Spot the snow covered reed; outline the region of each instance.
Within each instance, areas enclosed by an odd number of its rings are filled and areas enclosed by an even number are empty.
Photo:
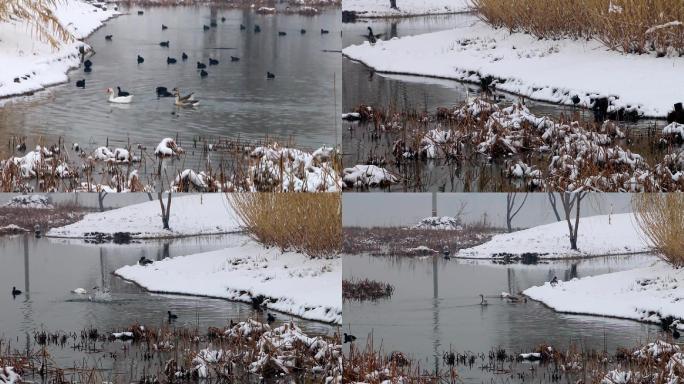
[[[242,224],[251,235],[262,244],[269,246],[277,246],[284,250],[304,253],[312,257],[331,257],[339,253],[342,241],[341,224],[341,199],[339,194],[335,193],[306,194],[296,193],[235,193],[229,195],[229,200]]]
[[[356,300],[360,301],[371,300],[375,301],[376,300],[386,298],[391,298],[394,288],[391,284],[379,281],[367,279],[353,279],[349,280],[345,279],[342,282],[342,287],[343,299],[348,300]]]
[[[678,192],[669,194],[635,194],[632,199],[635,212],[636,221],[647,239],[651,242],[661,258],[674,267],[684,267],[684,226],[684,196]]]
[[[684,8],[680,0],[638,1],[628,0],[591,0],[577,1],[555,0],[473,0],[474,7],[482,19],[496,27],[501,27],[518,32],[522,31],[544,39],[554,39],[566,37],[581,39],[597,39],[609,48],[623,52],[641,54],[654,52],[659,56],[681,56],[684,52]]]

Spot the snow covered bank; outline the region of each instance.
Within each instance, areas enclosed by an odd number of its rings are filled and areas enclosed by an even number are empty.
[[[590,106],[592,97],[610,96],[612,104],[609,110],[624,108],[647,116],[660,117],[666,116],[675,102],[682,101],[681,89],[684,85],[684,78],[678,75],[684,70],[684,57],[658,58],[653,55],[627,55],[609,50],[598,41],[552,40],[539,40],[532,36],[522,33],[510,33],[506,30],[493,28],[473,16],[472,21],[451,30],[378,42],[374,45],[367,43],[345,48],[342,52],[349,58],[360,61],[380,72],[437,77],[478,83],[482,80],[489,81],[497,89],[522,95],[534,99],[569,105],[573,105],[574,96],[579,97],[579,105]]]
[[[456,257],[469,258],[488,258],[521,257],[527,254],[534,254],[540,259],[549,259],[642,253],[648,252],[650,248],[643,236],[632,213],[610,215],[602,215],[580,218],[577,243],[579,251],[570,250],[569,232],[567,222],[563,221],[539,226],[515,232],[495,235],[490,241],[474,247],[460,250]]]
[[[218,193],[191,196],[174,195],[171,202],[170,230],[164,230],[162,225],[160,204],[158,200],[137,204],[109,211],[87,214],[82,220],[66,226],[52,229],[47,233],[48,237],[89,238],[113,237],[117,234],[124,233],[135,239],[180,237],[187,236],[219,234],[242,231],[239,224],[225,195]]]
[[[40,41],[32,32],[32,27],[23,21],[0,23],[0,69],[0,98],[29,93],[44,89],[46,87],[68,81],[67,71],[80,65],[79,47],[89,48],[81,41],[77,40],[63,44],[55,50],[46,42]],[[85,38],[102,25],[104,21],[118,14],[111,5],[100,3],[87,3],[80,0],[67,0],[57,3],[54,13],[61,25],[69,31],[77,39]]]
[[[342,3],[343,11],[355,12],[357,17],[370,18],[401,17],[460,13],[469,11],[470,4],[470,0],[397,0],[398,9],[391,9],[389,0],[344,0]]]
[[[134,282],[152,292],[194,295],[221,298],[250,303],[308,319],[338,324],[342,323],[342,259],[311,259],[303,254],[291,252],[282,252],[276,248],[266,248],[250,239],[243,244],[216,251],[166,259],[147,266],[126,266],[116,270],[115,274]]]
[[[684,296],[684,269],[674,269],[665,263],[660,261],[648,267],[571,280],[566,282],[560,281],[554,286],[547,282],[543,285],[527,289],[523,293],[533,299],[541,302],[559,312],[616,317],[641,321],[659,323],[670,315],[675,319],[684,319],[684,306],[681,301]],[[684,330],[684,321],[678,327]]]

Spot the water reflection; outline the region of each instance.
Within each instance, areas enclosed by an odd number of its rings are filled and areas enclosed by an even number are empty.
[[[211,326],[225,326],[230,319],[236,320],[251,317],[259,319],[267,315],[263,312],[257,312],[249,305],[223,300],[184,296],[149,294],[137,286],[113,275],[113,271],[125,265],[133,265],[142,256],[155,260],[225,248],[241,240],[238,235],[223,235],[180,239],[169,241],[155,241],[119,246],[111,244],[88,245],[81,242],[44,239],[38,239],[32,236],[17,236],[0,238],[0,281],[5,282],[5,294],[0,294],[0,339],[23,344],[23,338],[32,339],[33,331],[42,330],[77,332],[87,327],[95,327],[102,331],[122,328],[137,322],[153,326],[162,326],[166,320],[166,311],[170,310],[180,316],[174,325],[204,328]],[[302,328],[313,334],[327,334],[333,332],[333,326],[299,319],[294,319]],[[111,290],[110,296],[76,295],[70,292],[76,288],[84,288],[91,293],[96,286]],[[58,363],[70,365],[76,357],[73,351],[66,350],[54,357]],[[23,294],[13,298],[9,291],[13,285],[25,287]],[[277,321],[288,321],[292,316],[280,314]]]
[[[499,298],[501,292],[517,292],[549,280],[554,276],[569,278],[596,275],[649,265],[656,259],[651,255],[636,255],[531,265],[496,265],[486,261],[454,260],[447,261],[440,257],[430,257],[422,259],[344,255],[344,278],[373,279],[393,284],[395,288],[392,299],[361,303],[348,301],[344,303],[345,325],[359,338],[358,345],[364,345],[366,336],[372,333],[376,346],[382,344],[386,352],[397,350],[409,353],[424,366],[441,368],[442,354],[445,350],[481,352],[500,346],[510,351],[526,352],[543,342],[564,348],[572,343],[587,349],[615,351],[618,346],[633,346],[661,335],[659,326],[617,319],[556,313],[538,302],[511,304]],[[484,294],[490,304],[485,307],[480,305],[479,294]]]

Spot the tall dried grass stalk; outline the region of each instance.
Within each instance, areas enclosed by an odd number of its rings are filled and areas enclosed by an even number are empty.
[[[684,194],[679,193],[657,194],[646,193],[633,195],[632,200],[637,223],[647,238],[651,242],[661,258],[674,267],[684,267]]]
[[[18,20],[26,21],[31,27],[33,32],[42,40],[48,42],[54,49],[64,42],[69,42],[73,40],[73,36],[59,21],[53,12],[54,8],[62,0],[2,0],[0,3],[0,22],[8,22]]]
[[[227,196],[237,215],[249,233],[257,240],[265,245],[276,246],[284,250],[301,252],[313,257],[330,257],[340,252],[342,242],[341,205],[340,194],[334,193],[234,193]]]
[[[497,27],[503,27],[513,31],[526,32],[540,38],[549,38],[570,37],[580,39],[595,38],[611,48],[629,53],[643,53],[655,51],[660,55],[684,55],[684,3],[680,0],[580,0],[576,1],[558,0],[473,0],[473,5],[483,20]]]

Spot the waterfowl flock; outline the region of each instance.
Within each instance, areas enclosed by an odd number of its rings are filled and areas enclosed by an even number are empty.
[[[180,94],[180,90],[177,87],[170,91],[165,86],[158,86],[156,89],[156,94],[158,98],[174,97],[174,104],[179,107],[194,107],[199,105],[199,101],[194,97],[192,92],[187,98]],[[129,104],[133,102],[134,97],[131,93],[124,91],[118,86],[115,88],[112,87],[106,88],[107,102],[114,104]],[[206,63],[201,60],[196,61],[196,68],[199,78],[204,79],[210,75],[208,67],[219,66],[220,62],[217,57],[208,57]],[[166,55],[166,64],[170,66],[189,60],[191,55],[182,50],[180,60],[170,55]],[[83,68],[84,72],[88,73],[93,71],[93,62],[89,59],[85,59],[85,51],[82,60]],[[217,27],[217,23],[214,19],[208,24],[202,24],[202,30],[207,31]],[[171,41],[167,39],[159,42],[158,45],[163,48],[171,48]],[[84,89],[86,86],[86,78],[75,81],[76,87]],[[137,64],[141,66],[146,62],[142,54],[138,53],[136,57]],[[272,80],[276,78],[276,74],[270,70],[265,73],[265,79]],[[173,28],[173,25],[162,23],[161,30],[166,31]],[[259,24],[254,24],[253,29],[254,33],[259,33],[263,30]],[[241,60],[240,56],[230,55],[230,61],[234,63]],[[287,31],[281,30],[277,30],[277,35],[283,37],[288,35]],[[108,34],[104,36],[106,41],[113,41],[113,34]],[[241,32],[247,30],[247,26],[241,23],[238,28]],[[322,28],[320,30],[321,35],[330,34],[329,30]],[[302,28],[299,31],[302,36],[307,33],[306,29]],[[226,18],[221,16],[221,22],[225,24]],[[143,15],[145,11],[138,11],[137,15]],[[370,34],[373,35],[371,30]]]

